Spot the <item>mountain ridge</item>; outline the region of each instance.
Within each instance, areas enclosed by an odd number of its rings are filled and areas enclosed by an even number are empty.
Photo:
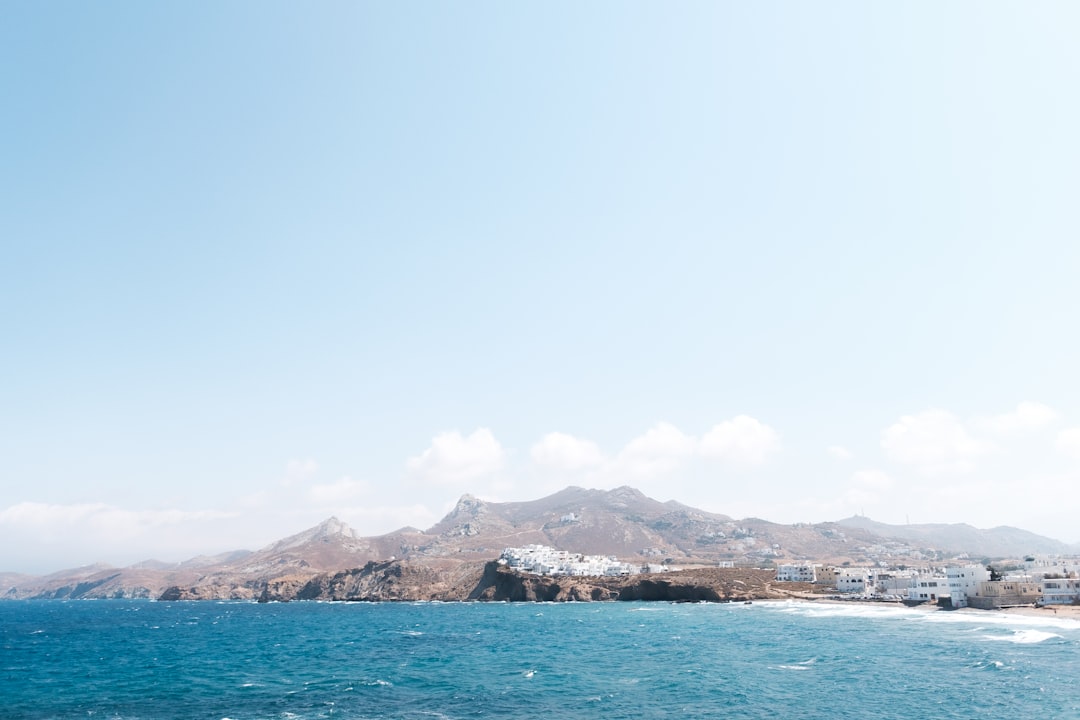
[[[1009,555],[1011,550],[1021,543],[1028,545],[1026,553],[1043,554],[1062,554],[1076,549],[1056,540],[1022,529],[1005,525],[987,529],[980,529],[966,523],[930,523],[895,525],[878,522],[864,516],[853,516],[837,521],[838,525],[868,530],[878,535],[917,541],[933,537],[938,544],[962,547],[977,542],[983,556]]]
[[[605,491],[571,486],[550,495],[525,502],[490,502],[465,493],[443,518],[426,530],[405,528],[378,536],[364,536],[334,515],[315,526],[250,551],[231,551],[172,564],[148,560],[122,569],[103,564],[59,571],[42,577],[0,572],[0,598],[156,598],[169,588],[177,588],[176,597],[257,599],[271,582],[299,585],[319,575],[363,567],[370,563],[401,562],[419,568],[417,578],[443,576],[465,566],[478,567],[499,556],[504,547],[541,544],[583,554],[612,555],[629,562],[692,566],[732,565],[761,568],[784,562],[829,562],[855,564],[929,564],[960,556],[1019,559],[1028,554],[1064,554],[1077,551],[1064,543],[1009,526],[984,531],[962,523],[894,526],[857,516],[836,522],[786,525],[755,518],[736,520],[726,515],[700,510],[672,500],[662,503],[627,485]]]

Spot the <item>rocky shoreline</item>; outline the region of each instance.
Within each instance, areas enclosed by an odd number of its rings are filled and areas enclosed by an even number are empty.
[[[783,589],[778,587],[771,569],[708,568],[614,577],[545,576],[516,572],[494,561],[481,564],[463,564],[452,570],[398,561],[368,562],[364,567],[340,572],[314,575],[288,575],[270,580],[254,598],[261,602],[286,602],[304,600],[337,601],[490,601],[535,602],[661,601],[676,602],[738,602],[762,599],[783,599],[814,591],[813,586],[796,583],[783,583]],[[161,600],[189,600],[210,599],[204,588],[171,587],[160,596]]]

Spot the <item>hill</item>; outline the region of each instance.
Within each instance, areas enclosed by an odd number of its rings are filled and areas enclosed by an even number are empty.
[[[171,597],[257,599],[272,585],[297,589],[317,577],[395,560],[395,572],[410,573],[416,583],[431,583],[457,593],[485,563],[497,557],[505,547],[541,544],[584,554],[612,555],[629,562],[688,567],[726,564],[741,567],[769,567],[775,563],[805,561],[859,564],[920,565],[943,561],[963,553],[976,558],[1020,558],[1029,553],[1069,553],[1066,545],[1016,528],[977,529],[967,525],[892,526],[859,517],[832,523],[785,525],[754,518],[739,520],[672,502],[660,502],[626,486],[607,491],[570,487],[547,497],[525,502],[491,503],[466,494],[441,521],[423,532],[409,527],[380,536],[364,537],[336,517],[252,552],[238,551],[171,564],[149,561],[123,568],[101,565],[72,569],[41,577],[0,574],[0,598],[157,598],[169,588]]]
[[[855,516],[838,521],[838,525],[848,528],[856,528],[870,532],[877,536],[900,539],[926,547],[930,546],[946,549],[954,553],[962,552],[978,558],[1016,557],[1028,554],[1068,554],[1077,550],[1063,543],[1022,529],[1006,526],[982,530],[966,524],[933,524],[891,525],[874,521],[867,517]]]

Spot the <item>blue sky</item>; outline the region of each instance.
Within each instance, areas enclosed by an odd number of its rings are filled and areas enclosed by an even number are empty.
[[[336,514],[365,533],[432,524],[464,491],[495,500],[531,499],[569,484],[635,488],[717,512],[789,522],[835,520],[860,511],[878,520],[1016,525],[1068,541],[1080,541],[1069,510],[1080,494],[1080,340],[1078,336],[1080,149],[1080,11],[1073,3],[834,3],[530,4],[243,3],[76,3],[8,5],[0,29],[3,159],[0,165],[0,569],[42,571],[101,560],[118,563],[258,546]]]

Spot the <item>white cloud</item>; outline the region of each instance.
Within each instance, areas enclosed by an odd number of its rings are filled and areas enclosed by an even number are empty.
[[[854,458],[853,454],[846,448],[838,445],[827,447],[827,451],[829,455],[836,459],[845,461]]]
[[[852,476],[852,483],[858,487],[877,490],[885,490],[891,488],[893,484],[892,480],[886,473],[875,469],[856,471]]]
[[[667,473],[676,469],[689,457],[693,456],[698,448],[696,439],[683,433],[676,426],[661,421],[642,435],[630,441],[620,453],[616,463],[616,470],[626,471],[636,475],[653,475]]]
[[[286,471],[281,481],[281,486],[289,486],[305,482],[315,475],[319,469],[319,465],[314,459],[308,458],[303,460],[294,459],[289,461],[286,467]]]
[[[741,415],[716,425],[700,439],[683,431],[671,423],[660,422],[626,444],[614,459],[609,459],[594,443],[560,432],[549,433],[533,446],[530,453],[531,459],[538,467],[569,471],[595,470],[611,480],[621,482],[626,474],[642,477],[670,476],[695,458],[701,457],[748,465],[759,465],[780,448],[779,437],[773,428],[748,415]]]
[[[571,435],[559,432],[553,432],[546,435],[532,447],[530,455],[534,463],[542,467],[571,471],[583,470],[602,466],[606,461],[605,455],[593,442],[577,438]]]
[[[34,502],[22,502],[0,511],[0,524],[25,525],[35,525],[66,524],[80,521],[89,516],[109,511],[110,507],[102,503],[58,505]]]
[[[861,514],[867,505],[873,507],[880,504],[884,495],[892,488],[893,483],[891,478],[884,472],[874,469],[856,471],[852,476],[843,500],[844,504]]]
[[[68,527],[82,522],[124,533],[139,528],[151,528],[192,522],[223,519],[232,517],[234,513],[207,510],[201,511],[185,511],[174,509],[138,511],[127,510],[102,503],[94,503],[59,505],[34,502],[22,502],[0,511],[0,524],[44,527],[53,526],[59,528]]]
[[[1059,418],[1059,414],[1053,409],[1046,405],[1036,402],[1025,401],[1019,403],[1012,412],[976,418],[974,422],[975,426],[987,432],[1002,435],[1039,429],[1050,425]]]
[[[739,415],[731,420],[725,421],[715,426],[701,438],[700,451],[704,457],[721,459],[743,464],[754,465],[762,464],[770,454],[778,451],[780,444],[778,435],[774,429],[749,416]]]
[[[355,480],[349,477],[344,477],[333,483],[313,485],[308,492],[308,497],[314,503],[321,506],[336,505],[351,501],[368,493],[370,489],[369,484],[363,481]]]
[[[881,446],[888,458],[895,462],[912,466],[927,475],[970,471],[974,465],[974,460],[991,449],[988,445],[973,438],[958,419],[949,412],[938,409],[930,409],[915,415],[906,415],[881,433]]]
[[[21,548],[18,557],[8,559],[26,567],[37,564],[33,570],[53,570],[57,567],[79,565],[100,561],[128,563],[164,554],[178,560],[203,552],[220,552],[231,547],[222,543],[228,528],[236,521],[237,513],[209,510],[190,511],[175,509],[131,510],[101,503],[52,504],[37,502],[22,502],[0,510],[0,546]]]
[[[505,459],[505,451],[488,428],[479,428],[466,437],[456,431],[440,433],[433,438],[431,446],[420,455],[409,459],[406,468],[412,473],[424,479],[438,483],[453,483],[476,479],[496,473],[502,469]]]
[[[1057,434],[1056,446],[1059,451],[1074,458],[1080,459],[1080,427],[1074,427],[1062,430]]]

